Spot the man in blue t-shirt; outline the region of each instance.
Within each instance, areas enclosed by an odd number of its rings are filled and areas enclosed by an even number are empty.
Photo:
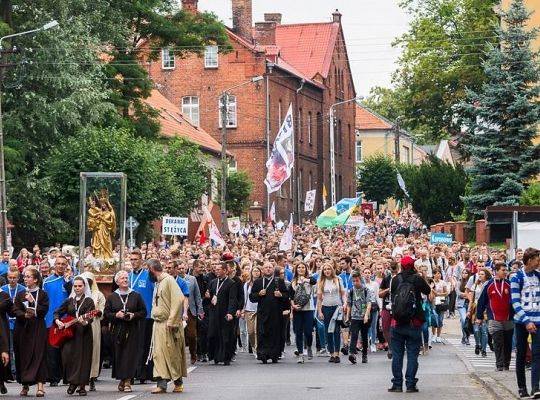
[[[10,254],[8,250],[4,250],[2,253],[2,259],[0,262],[0,276],[1,276],[5,277],[7,273],[9,270],[9,266]]]

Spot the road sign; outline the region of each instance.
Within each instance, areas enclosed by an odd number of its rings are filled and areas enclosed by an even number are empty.
[[[430,242],[432,244],[440,243],[447,244],[452,244],[453,240],[453,236],[452,234],[442,233],[431,233]]]
[[[163,217],[162,224],[162,235],[169,235],[188,236],[188,218],[176,217]]]
[[[131,229],[136,230],[140,224],[139,223],[134,217],[131,216],[127,219],[126,224],[127,229]]]

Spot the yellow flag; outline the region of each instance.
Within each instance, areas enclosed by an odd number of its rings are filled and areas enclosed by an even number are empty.
[[[322,197],[323,205],[323,209],[326,209],[327,201],[327,193],[326,186],[323,184],[322,194],[323,198]]]

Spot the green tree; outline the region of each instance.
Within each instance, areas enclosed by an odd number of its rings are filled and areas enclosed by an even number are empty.
[[[59,211],[64,221],[71,222],[65,241],[73,241],[77,236],[77,227],[72,222],[78,220],[79,194],[79,171],[123,172],[127,174],[128,183],[127,206],[128,214],[134,216],[141,224],[143,229],[146,224],[167,214],[176,215],[186,215],[192,210],[194,197],[199,199],[204,191],[200,186],[190,186],[187,191],[177,176],[200,178],[189,168],[195,164],[186,161],[187,153],[194,157],[200,155],[188,144],[184,154],[181,142],[172,143],[173,152],[166,153],[161,144],[135,137],[132,132],[125,129],[105,128],[107,129],[88,129],[73,137],[66,140],[53,151],[45,163],[45,174],[50,179],[54,194],[51,201]],[[180,155],[175,162],[174,154]]]
[[[238,171],[236,172],[229,172],[226,183],[227,184],[226,201],[226,207],[227,211],[230,216],[239,216],[247,210],[249,206],[249,199],[251,195],[253,186],[252,182],[248,174],[244,171]],[[218,192],[221,199],[221,174],[218,174]]]
[[[363,160],[357,169],[358,183],[358,191],[362,192],[367,200],[371,201],[375,201],[379,204],[383,204],[396,193],[397,185],[397,180],[396,169],[393,160],[381,154],[377,154]]]
[[[502,14],[503,28],[499,30],[500,45],[491,47],[484,65],[487,80],[478,91],[469,90],[466,102],[461,103],[457,110],[461,118],[460,123],[467,129],[462,139],[462,144],[471,155],[472,166],[468,171],[471,177],[471,193],[463,198],[469,212],[480,218],[488,205],[518,205],[525,182],[540,172],[540,147],[531,142],[537,134],[538,122],[540,118],[540,105],[537,100],[540,93],[538,79],[540,70],[539,65],[531,49],[531,41],[537,35],[535,31],[528,32],[525,28],[529,17],[522,0],[513,0],[508,11]]]
[[[465,193],[465,189],[467,184],[467,177],[465,171],[461,165],[454,166],[435,157],[436,156],[432,156],[424,161],[418,166],[399,166],[399,169],[404,179],[409,196],[409,200],[415,212],[427,226],[441,222],[452,220],[454,215],[462,214],[463,208],[463,202],[461,198]]]
[[[529,185],[527,189],[522,192],[520,200],[520,205],[540,206],[540,182],[535,182]]]
[[[497,44],[497,35],[495,31],[498,21],[494,10],[500,0],[479,1],[475,0],[402,0],[401,5],[412,17],[408,32],[396,40],[394,46],[404,49],[398,61],[398,68],[393,77],[394,89],[375,89],[369,99],[370,107],[382,115],[392,119],[401,115],[403,127],[414,134],[419,141],[426,142],[437,141],[459,132],[460,128],[454,116],[453,107],[465,98],[467,88],[475,90],[479,88],[486,79],[482,64],[487,43]]]

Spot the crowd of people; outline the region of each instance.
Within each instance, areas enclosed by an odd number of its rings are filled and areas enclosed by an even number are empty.
[[[129,252],[123,267],[115,274],[112,290],[100,292],[94,274],[79,263],[75,254],[58,244],[42,253],[36,245],[31,253],[23,249],[15,260],[5,251],[0,262],[0,274],[6,281],[0,293],[0,353],[4,367],[0,372],[0,393],[6,393],[5,382],[15,379],[22,385],[21,396],[27,396],[32,385],[36,385],[36,396],[44,397],[46,381],[52,386],[67,383],[67,394],[84,396],[95,389],[102,367],[110,366],[120,392],[131,392],[134,383],[157,382],[152,394],[166,393],[169,380],[174,382],[174,392],[182,392],[188,364],[212,362],[226,366],[236,361],[237,353],[249,353],[262,364],[277,363],[289,354],[285,351],[293,341],[295,361],[301,365],[317,357],[327,357],[329,363],[367,363],[370,353],[385,352],[392,363],[392,392],[417,392],[418,357],[429,353],[432,346],[443,341],[441,331],[448,316],[460,319],[463,346],[468,346],[473,335],[476,355],[486,357],[489,346],[495,353],[497,371],[508,370],[514,347],[519,396],[539,398],[540,348],[537,332],[540,322],[540,252],[535,249],[517,250],[513,259],[508,261],[506,251],[491,249],[487,245],[471,246],[462,243],[432,244],[424,226],[410,210],[403,210],[400,215],[381,214],[366,222],[365,230],[347,226],[324,231],[309,223],[294,227],[294,242],[291,250],[280,250],[281,231],[270,225],[249,225],[238,234],[225,237],[226,246],[214,246],[209,242],[181,240],[148,242]],[[526,363],[531,365],[531,393],[527,389],[525,375]],[[403,376],[403,359],[407,353],[407,368]]]

